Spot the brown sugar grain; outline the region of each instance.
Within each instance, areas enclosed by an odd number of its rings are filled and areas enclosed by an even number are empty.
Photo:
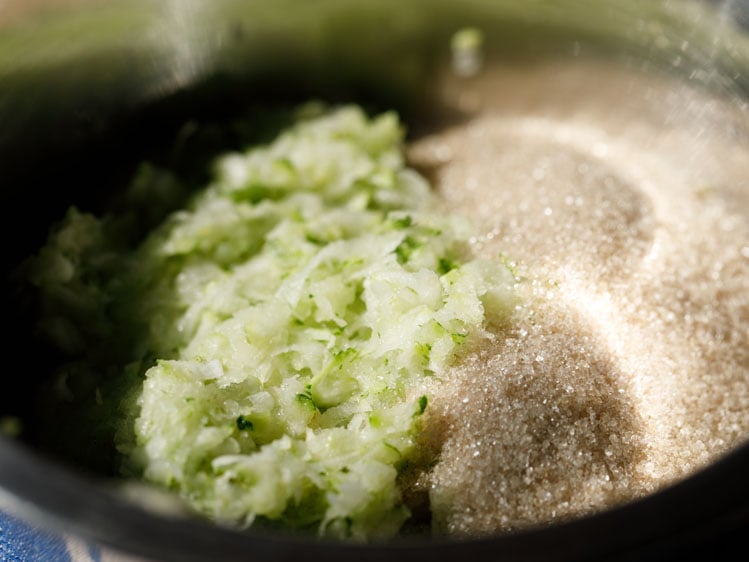
[[[749,112],[745,104],[712,95],[678,81],[604,63],[576,61],[490,68],[472,79],[444,79],[443,104],[462,117],[436,126],[409,145],[409,161],[430,176],[445,208],[468,215],[480,232],[470,243],[478,256],[509,261],[516,271],[521,302],[510,322],[475,343],[454,369],[434,383],[427,421],[427,441],[438,453],[437,462],[414,486],[429,495],[436,530],[458,536],[501,532],[586,514],[651,493],[693,472],[747,440],[749,433]]]

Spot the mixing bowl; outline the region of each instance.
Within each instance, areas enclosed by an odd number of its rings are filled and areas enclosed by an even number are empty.
[[[714,462],[655,494],[591,515],[495,536],[469,539],[403,537],[386,544],[345,544],[269,531],[238,531],[170,513],[159,503],[148,504],[122,492],[109,475],[78,468],[40,445],[30,434],[13,428],[34,426],[32,397],[38,384],[50,375],[56,359],[35,340],[33,323],[12,283],[16,265],[43,243],[50,226],[71,202],[95,211],[102,208],[132,174],[141,159],[160,156],[186,122],[226,121],[251,106],[319,99],[332,103],[355,102],[375,108],[397,108],[413,137],[437,123],[458,121],[474,101],[464,95],[476,75],[495,64],[522,69],[543,61],[590,58],[641,73],[654,73],[711,93],[733,108],[744,128],[749,118],[749,1],[568,0],[563,2],[484,0],[274,1],[202,0],[125,1],[83,0],[60,2],[11,2],[0,8],[0,168],[4,200],[6,348],[5,387],[0,396],[0,410],[6,435],[0,436],[0,496],[3,508],[33,523],[72,534],[124,553],[160,561],[279,561],[299,558],[337,560],[507,560],[667,560],[697,553],[716,560],[739,548],[749,527],[749,445],[735,447]],[[749,151],[737,157],[745,176],[729,195],[738,213],[749,216]],[[693,111],[675,97],[670,112]],[[183,163],[204,164],[197,155],[188,155]],[[602,87],[593,80],[579,87]]]

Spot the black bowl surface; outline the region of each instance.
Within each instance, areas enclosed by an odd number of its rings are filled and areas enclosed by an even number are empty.
[[[487,29],[489,59],[518,61],[545,56],[572,56],[581,49],[634,66],[675,74],[730,96],[749,113],[749,36],[741,26],[749,22],[749,2],[570,1],[564,8],[539,0],[524,3],[475,0],[458,5],[449,1],[375,2],[243,2],[223,0],[216,2],[93,2],[0,22],[0,177],[3,183],[3,206],[15,220],[3,220],[5,277],[10,284],[15,266],[43,242],[49,226],[75,200],[95,210],[107,204],[113,186],[123,185],[143,156],[163,156],[163,148],[186,119],[228,119],[248,103],[294,102],[314,97],[334,102],[355,100],[377,107],[396,107],[415,124],[438,111],[430,88],[435,70],[446,63],[450,35],[466,25]],[[708,559],[735,560],[749,529],[749,445],[741,447],[706,469],[656,495],[590,517],[494,538],[460,541],[407,538],[383,545],[356,545],[311,541],[289,535],[231,531],[197,520],[166,516],[127,501],[105,476],[75,470],[22,436],[0,436],[0,506],[28,520],[130,554],[160,561],[276,561],[297,559],[434,561],[461,558],[479,561],[676,560],[697,555]],[[31,397],[55,360],[43,354],[32,336],[34,322],[24,314],[11,285],[7,285],[5,309],[12,326],[6,349],[24,361],[23,373],[0,397],[0,414],[33,426]],[[673,45],[684,45],[675,64]]]

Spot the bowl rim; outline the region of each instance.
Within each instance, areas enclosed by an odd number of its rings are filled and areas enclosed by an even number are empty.
[[[749,488],[746,484],[746,470],[749,465],[749,443],[745,443],[689,476],[648,496],[579,518],[497,536],[465,539],[403,537],[384,543],[361,544],[331,541],[286,533],[224,528],[197,518],[172,517],[157,513],[126,499],[115,491],[110,480],[88,474],[82,474],[15,439],[0,436],[0,506],[11,514],[54,532],[63,532],[124,554],[162,561],[200,562],[219,556],[223,562],[266,562],[296,559],[301,555],[308,559],[378,561],[382,560],[420,562],[466,557],[476,562],[491,561],[503,558],[519,562],[543,561],[605,560],[615,556],[617,560],[639,560],[657,553],[660,559],[719,536],[728,531],[749,526]]]

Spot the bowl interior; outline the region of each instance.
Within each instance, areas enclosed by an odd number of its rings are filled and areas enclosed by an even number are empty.
[[[257,560],[280,560],[306,550],[324,555],[437,559],[469,552],[478,559],[496,559],[498,552],[522,559],[566,559],[676,541],[723,518],[736,524],[746,509],[746,495],[728,493],[747,464],[748,449],[738,450],[721,464],[674,489],[601,516],[506,537],[475,541],[421,541],[387,549],[315,544],[294,537],[235,533],[193,521],[173,520],[135,504],[109,489],[108,475],[94,464],[86,466],[39,445],[35,394],[60,358],[36,339],[31,305],[15,284],[15,267],[43,244],[49,228],[70,204],[97,213],[110,205],[144,159],[173,164],[198,181],[212,154],[244,139],[227,125],[249,109],[282,107],[315,98],[332,103],[356,102],[373,109],[398,109],[413,139],[429,126],[466,117],[445,104],[445,91],[460,87],[464,78],[452,72],[455,53],[450,41],[461,29],[474,28],[482,31],[484,65],[528,66],[540,60],[587,57],[606,60],[640,71],[670,75],[721,96],[746,113],[749,96],[749,36],[740,26],[747,3],[725,3],[574,0],[563,7],[539,0],[515,2],[425,0],[343,3],[330,0],[302,3],[288,1],[247,3],[224,0],[200,3],[95,2],[84,9],[62,9],[7,23],[0,37],[0,121],[0,167],[6,207],[17,220],[4,222],[6,283],[5,297],[12,328],[8,349],[24,358],[12,392],[0,392],[0,415],[19,419],[24,430],[15,438],[1,437],[0,488],[13,505],[42,523],[71,528],[88,537],[137,554],[167,559],[200,560],[218,548],[224,560],[240,560],[250,549]],[[187,122],[212,127],[215,134],[199,138],[175,157],[172,146]],[[702,514],[683,509],[689,500],[702,507]],[[262,122],[249,133],[262,134]]]

